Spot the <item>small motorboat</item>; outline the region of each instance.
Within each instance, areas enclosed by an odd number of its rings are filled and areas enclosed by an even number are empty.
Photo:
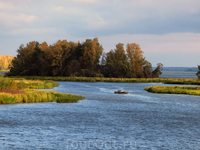
[[[120,90],[113,92],[116,94],[128,94],[129,92],[130,91],[125,91]]]

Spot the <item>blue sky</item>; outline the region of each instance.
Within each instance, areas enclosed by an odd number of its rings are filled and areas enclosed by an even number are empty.
[[[115,45],[119,43],[124,43],[125,47],[127,43],[138,43],[141,47],[147,60],[154,66],[158,63],[162,63],[166,67],[195,67],[200,64],[200,0],[170,0],[166,1],[162,0],[0,0],[0,55],[17,55],[17,50],[21,44],[25,44],[31,41],[47,42],[48,44],[52,44],[59,40],[67,39],[68,41],[81,42],[85,41],[85,39],[97,37],[105,52],[115,49]]]

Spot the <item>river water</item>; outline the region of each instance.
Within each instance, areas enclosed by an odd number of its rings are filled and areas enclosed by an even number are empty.
[[[44,150],[87,149],[92,150],[96,149],[125,150],[135,149],[144,150],[187,149],[200,149],[200,97],[196,96],[182,95],[157,94],[149,93],[143,90],[145,87],[155,85],[163,85],[160,83],[113,83],[60,82],[60,86],[52,90],[67,93],[77,94],[85,96],[85,100],[82,100],[77,103],[40,103],[26,104],[4,105],[0,105],[0,149],[4,150],[22,150],[29,149],[33,150],[38,149]],[[131,94],[125,95],[113,94],[117,89],[129,90]]]
[[[197,79],[198,78],[196,74],[198,72],[190,71],[162,71],[162,75],[159,76],[162,78],[182,78]]]

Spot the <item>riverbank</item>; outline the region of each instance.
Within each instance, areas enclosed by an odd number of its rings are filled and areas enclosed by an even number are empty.
[[[49,91],[51,92],[32,90],[35,89],[50,89],[59,86],[59,84],[53,81],[49,81],[33,80],[35,81],[30,80],[26,80],[22,78],[15,79],[11,78],[0,77],[0,104],[5,104],[24,103],[28,103],[47,102],[68,103],[71,103],[78,102],[78,100],[81,100],[85,98],[83,96],[68,94],[57,92]]]
[[[180,78],[176,79],[172,78],[114,78],[96,77],[61,77],[43,76],[11,76],[10,78],[18,79],[19,78],[23,78],[29,80],[45,80],[62,81],[67,81],[84,82],[122,82],[127,83],[125,82],[132,83],[156,83],[173,84],[179,84],[196,85],[200,85],[200,80],[196,79],[190,79]]]
[[[200,96],[200,87],[196,87],[180,86],[150,86],[152,87],[147,87],[143,90],[145,90],[152,93],[158,93],[173,94],[180,94],[195,95]]]

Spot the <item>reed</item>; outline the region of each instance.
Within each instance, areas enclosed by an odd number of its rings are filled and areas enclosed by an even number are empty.
[[[0,76],[0,104],[4,104],[23,103],[27,103],[46,102],[52,102],[54,101],[59,103],[63,102],[62,103],[78,102],[76,101],[84,99],[84,97],[76,95],[60,93],[58,92],[52,92],[42,91],[30,90],[33,89],[50,89],[59,85],[59,84],[53,81],[47,80],[43,81],[39,80],[27,80],[23,78],[6,78],[2,76],[1,78]]]
[[[14,76],[10,78],[23,78],[29,80],[45,80],[62,81],[68,81],[85,82],[122,82],[127,83],[125,82],[132,83],[152,83],[152,82],[156,83],[173,84],[181,84],[196,85],[200,85],[200,80],[198,79],[190,79],[180,78],[176,79],[172,78],[114,78],[96,77],[61,77],[43,76],[22,76],[24,77],[18,76]]]
[[[200,87],[196,87],[180,86],[150,86],[152,87],[147,87],[143,90],[149,91],[147,92],[158,93],[174,94],[183,94],[192,95],[196,95],[200,96]]]
[[[55,87],[59,86],[59,83],[57,83],[51,80],[52,81],[48,80],[43,81],[39,80],[27,80],[23,78],[14,78],[0,77],[0,90],[4,89],[15,90],[20,90],[28,88],[29,89],[51,89]]]
[[[14,76],[10,78],[24,78],[28,80],[45,80],[62,81],[74,81],[91,82],[162,82],[166,80],[167,80],[169,79],[161,78],[113,78],[97,77],[60,77],[44,76],[22,76],[24,77],[18,76]]]
[[[85,99],[83,98],[85,97],[76,95],[68,94],[57,92],[49,91],[51,92],[43,91],[30,90],[28,91],[24,92],[26,93],[16,94],[0,93],[0,104],[6,104],[23,103],[33,103],[50,102],[67,103],[71,103],[78,102],[80,100]]]

